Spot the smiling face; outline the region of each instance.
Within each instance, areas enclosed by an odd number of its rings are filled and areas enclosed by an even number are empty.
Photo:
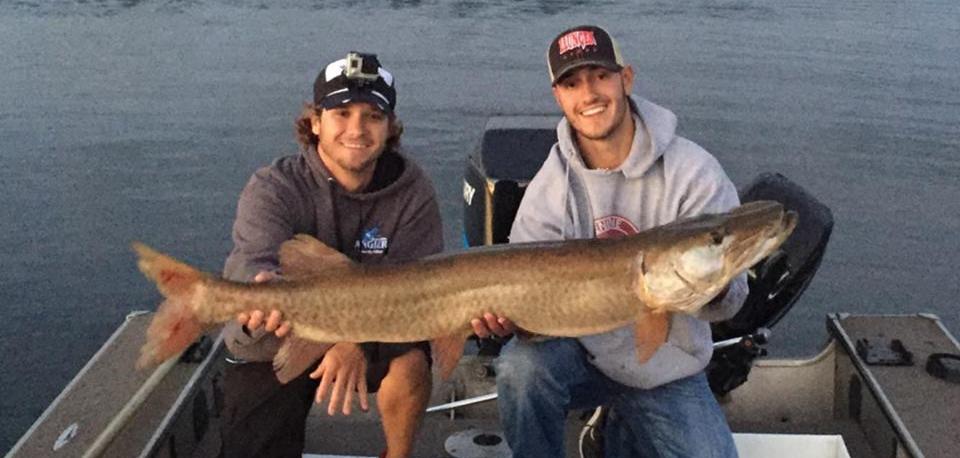
[[[368,184],[372,177],[376,161],[384,151],[389,134],[389,116],[374,106],[364,102],[354,102],[323,110],[311,120],[312,131],[318,138],[317,150],[321,159],[334,178],[345,188],[350,191],[358,191]]]
[[[627,97],[630,93],[633,79],[633,69],[628,65],[618,72],[598,66],[584,66],[571,71],[557,81],[553,88],[554,95],[565,116],[581,139],[592,141],[602,141],[621,134],[631,126],[625,121],[629,113]]]

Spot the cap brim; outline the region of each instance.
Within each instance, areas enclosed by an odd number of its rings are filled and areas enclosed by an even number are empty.
[[[388,103],[376,95],[366,91],[345,91],[343,92],[327,96],[321,101],[320,106],[325,109],[328,109],[354,102],[361,102],[368,103],[375,106],[382,111],[386,113],[393,112]]]
[[[618,71],[622,70],[623,66],[604,60],[579,60],[561,68],[553,79],[552,84],[555,84],[572,71],[578,68],[586,66],[598,66],[614,71]]]

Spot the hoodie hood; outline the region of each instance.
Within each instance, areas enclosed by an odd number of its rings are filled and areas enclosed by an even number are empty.
[[[616,170],[631,178],[641,177],[661,157],[663,153],[676,138],[677,119],[674,113],[667,109],[640,97],[631,95],[629,99],[629,104],[636,127],[630,153],[622,165]],[[558,144],[562,157],[568,164],[585,170],[586,167],[574,138],[574,130],[565,116],[560,121],[557,128]],[[649,149],[645,146],[648,136],[651,140]]]

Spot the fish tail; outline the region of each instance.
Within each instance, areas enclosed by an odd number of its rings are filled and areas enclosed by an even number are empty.
[[[204,279],[204,274],[196,269],[162,254],[141,243],[135,242],[132,247],[139,257],[138,266],[145,276],[154,282],[165,299],[159,306],[147,331],[147,339],[141,350],[141,354],[136,366],[143,368],[155,365],[178,354],[199,338],[204,328],[194,313],[192,305],[194,287]]]

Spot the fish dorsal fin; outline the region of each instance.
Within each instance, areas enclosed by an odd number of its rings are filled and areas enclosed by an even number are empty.
[[[281,245],[279,252],[279,260],[283,276],[292,280],[311,277],[332,270],[348,268],[353,265],[352,261],[343,254],[330,247],[319,240],[307,234],[296,234],[292,239],[288,240]]]
[[[666,341],[669,332],[670,318],[671,312],[655,311],[649,310],[644,307],[638,315],[634,331],[635,333],[635,342],[638,360],[641,363],[646,363]]]

